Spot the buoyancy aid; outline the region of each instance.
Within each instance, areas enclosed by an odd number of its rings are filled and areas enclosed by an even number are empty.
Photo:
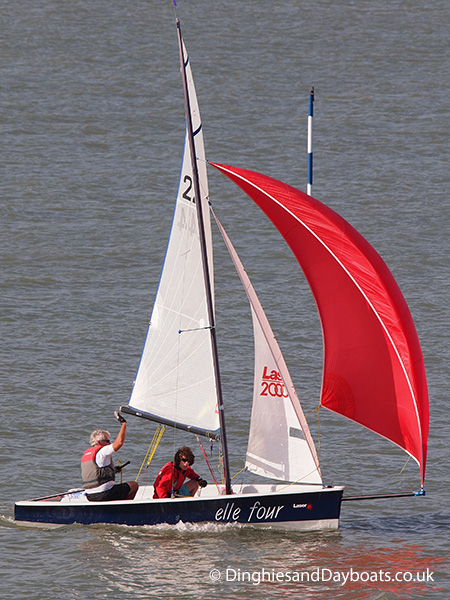
[[[96,456],[103,446],[101,445],[97,445],[86,450],[83,455],[81,461],[81,467],[83,486],[85,489],[89,489],[97,487],[109,481],[115,481],[115,470],[113,465],[111,464],[104,467],[99,467],[95,461]]]
[[[184,482],[186,478],[198,480],[199,476],[190,466],[184,471],[179,467],[175,466],[173,462],[169,462],[161,469],[156,478],[154,484],[154,493],[153,498],[158,498],[171,497],[172,493],[178,490]]]

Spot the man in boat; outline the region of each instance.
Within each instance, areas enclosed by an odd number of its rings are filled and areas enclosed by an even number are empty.
[[[112,455],[123,446],[126,436],[126,419],[116,411],[115,415],[121,426],[115,441],[111,443],[111,436],[109,431],[97,429],[92,432],[90,438],[91,447],[86,450],[82,456],[81,463],[83,486],[86,491],[86,496],[89,501],[132,500],[135,496],[138,489],[138,483],[133,481],[119,484],[115,484],[115,474],[122,469],[113,465]]]
[[[194,496],[199,487],[206,487],[207,482],[198,475],[191,467],[195,460],[192,450],[186,446],[182,446],[176,453],[172,462],[168,462],[160,471],[154,483],[154,494],[153,498],[167,498],[187,496]],[[190,480],[184,484],[186,478]]]

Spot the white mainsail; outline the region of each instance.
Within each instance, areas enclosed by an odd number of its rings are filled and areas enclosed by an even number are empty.
[[[322,484],[319,462],[309,428],[284,359],[267,318],[249,278],[232,244],[219,220],[213,215],[221,232],[250,302],[252,312],[255,346],[254,394],[249,437],[246,459],[246,468],[259,475],[286,481],[294,481]]]
[[[218,432],[219,423],[210,331],[196,209],[190,148],[186,131],[184,153],[175,210],[166,255],[143,352],[128,407],[162,422],[167,422],[202,433]],[[213,279],[212,241],[208,202],[208,186],[201,119],[188,56],[183,42],[183,53],[186,71],[201,197],[204,219],[206,243],[211,284]]]

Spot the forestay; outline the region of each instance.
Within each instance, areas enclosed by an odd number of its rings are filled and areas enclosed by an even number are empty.
[[[145,344],[128,407],[157,421],[164,422],[205,435],[219,430],[216,390],[205,288],[195,200],[190,148],[186,131],[183,159],[177,198],[167,250]],[[192,75],[186,50],[183,43],[183,51],[185,62],[201,194],[211,285],[213,281],[212,243],[208,203],[208,187],[201,119]]]

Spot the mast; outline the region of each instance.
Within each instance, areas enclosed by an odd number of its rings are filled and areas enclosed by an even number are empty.
[[[205,233],[197,163],[197,159],[190,106],[190,102],[186,74],[180,21],[177,17],[176,23],[177,25],[180,59],[180,65],[182,77],[185,102],[186,123],[190,149],[195,199],[197,211],[198,224],[204,276],[206,292],[206,297],[209,321],[217,396],[219,414],[220,434],[221,440],[226,494],[232,494],[225,423],[221,380],[218,357],[214,310],[212,294]]]

